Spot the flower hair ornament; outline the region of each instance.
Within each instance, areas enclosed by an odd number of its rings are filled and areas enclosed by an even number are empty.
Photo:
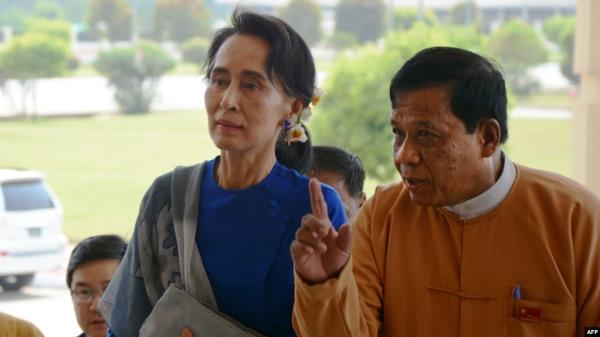
[[[289,145],[293,142],[305,142],[309,139],[306,134],[305,128],[303,124],[309,121],[309,120],[312,115],[312,107],[318,105],[324,93],[320,88],[315,88],[311,101],[307,107],[303,108],[296,119],[288,119],[284,121],[285,139]]]

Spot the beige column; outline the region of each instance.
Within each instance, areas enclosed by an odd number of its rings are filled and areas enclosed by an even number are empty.
[[[600,197],[600,0],[578,0],[577,3],[574,69],[581,79],[580,92],[575,107],[573,119],[573,142],[574,146],[573,157],[573,177],[578,181],[591,189]]]

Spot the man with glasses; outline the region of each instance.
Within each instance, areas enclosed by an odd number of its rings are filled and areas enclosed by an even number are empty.
[[[84,332],[78,337],[106,337],[108,328],[106,323],[97,308],[98,301],[115,273],[126,250],[127,243],[117,235],[99,235],[87,238],[82,241],[73,249],[69,261],[66,280],[70,290],[78,323]]]

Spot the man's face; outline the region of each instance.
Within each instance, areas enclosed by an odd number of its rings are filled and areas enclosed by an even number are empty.
[[[72,277],[71,290],[73,303],[78,323],[85,334],[90,337],[106,337],[108,326],[97,309],[98,301],[116,271],[120,261],[115,259],[102,259],[88,262],[75,269]]]
[[[344,177],[340,173],[324,170],[317,171],[311,171],[309,176],[313,178],[317,178],[320,182],[324,183],[334,188],[339,194],[344,205],[344,209],[349,221],[352,220],[356,215],[359,209],[364,201],[362,194],[360,198],[355,198],[351,196],[347,187],[344,181]]]
[[[483,173],[486,166],[482,152],[483,143],[479,128],[472,134],[468,134],[462,121],[451,112],[450,94],[448,86],[437,86],[400,93],[396,98],[395,107],[392,111],[390,121],[394,137],[393,149],[395,166],[400,173],[413,201],[421,206],[445,206],[454,205],[472,198],[486,189],[486,181]]]

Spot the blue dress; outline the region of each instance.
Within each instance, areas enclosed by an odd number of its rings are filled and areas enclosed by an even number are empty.
[[[308,178],[280,164],[276,163],[267,177],[257,184],[248,188],[239,190],[223,190],[215,181],[215,165],[219,158],[206,162],[201,184],[196,242],[220,311],[247,326],[267,336],[296,336],[291,323],[294,292],[293,266],[290,254],[290,246],[305,214],[311,213]],[[328,214],[335,228],[347,222],[341,200],[335,190],[325,184],[321,187],[328,206]],[[137,300],[149,304],[142,293]],[[108,337],[115,337],[114,333],[109,328]],[[143,284],[136,285],[143,290]],[[135,278],[132,282],[141,282]]]
[[[294,291],[293,268],[290,252],[290,246],[301,223],[301,218],[311,212],[308,184],[308,178],[276,162],[270,174],[256,185],[240,190],[224,190],[215,181],[215,164],[219,157],[207,162],[202,181],[196,241],[220,311],[267,336],[295,336],[291,322]],[[326,185],[321,185],[328,208],[329,217],[336,228],[347,222],[342,203],[335,190]]]

